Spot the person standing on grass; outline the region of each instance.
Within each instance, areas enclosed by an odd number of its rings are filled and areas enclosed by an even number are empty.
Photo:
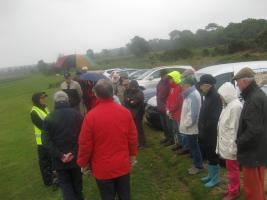
[[[95,108],[88,112],[84,120],[79,139],[78,164],[85,172],[91,169],[92,173],[96,180],[101,196],[101,200],[114,200],[118,196],[120,200],[130,200],[130,177],[131,165],[136,164],[137,144],[137,131],[131,113],[124,107],[113,101],[113,87],[111,81],[107,80],[99,80],[95,86],[94,91],[99,101]]]
[[[183,89],[183,94],[182,94],[184,99],[182,107],[181,117],[180,124],[180,133],[181,133],[185,134],[188,140],[189,145],[193,160],[193,165],[188,171],[189,174],[192,175],[196,174],[203,170],[203,163],[199,145],[198,142],[198,121],[201,105],[201,97],[198,91],[195,86],[196,82],[192,77],[184,78],[181,84]]]
[[[235,142],[236,140],[239,121],[240,116],[242,109],[242,105],[238,98],[237,89],[229,82],[224,83],[218,90],[218,92],[221,97],[223,104],[223,109],[220,116],[218,124],[218,134],[216,152],[221,157],[226,160],[226,165],[228,180],[229,180],[227,193],[225,193],[223,200],[231,200],[235,199],[240,196],[240,186],[239,165],[236,157],[237,151],[237,147]]]
[[[133,117],[138,133],[138,146],[141,150],[142,149],[145,147],[145,136],[144,132],[143,125],[144,107],[144,96],[143,92],[140,88],[138,83],[136,80],[132,80],[129,85],[128,90],[127,88],[124,94],[125,107],[130,111]]]
[[[265,167],[267,163],[267,98],[263,91],[258,87],[255,81],[254,76],[255,74],[253,70],[249,68],[244,68],[237,73],[232,80],[236,80],[238,86],[241,92],[241,96],[243,97],[244,101],[243,109],[241,113],[238,130],[237,137],[237,158],[238,162],[242,167],[245,198],[247,200],[265,200],[265,189],[264,185],[265,181]]]
[[[65,72],[67,73],[64,73],[64,81],[61,85],[61,89],[68,94],[69,100],[69,102],[70,106],[74,108],[79,111],[81,110],[80,107],[81,102],[83,95],[81,87],[79,83],[73,80],[72,79],[71,75],[69,72]]]
[[[167,76],[168,72],[166,69],[164,69],[160,71],[161,80],[159,82],[156,89],[157,103],[157,109],[160,115],[160,120],[162,128],[163,128],[164,136],[165,138],[159,143],[163,144],[167,143],[172,140],[171,134],[169,130],[168,129],[167,123],[168,117],[166,114],[166,104],[167,100],[170,90],[170,86],[169,81]]]
[[[214,77],[208,74],[206,74],[200,77],[199,86],[204,96],[204,100],[203,100],[200,112],[198,127],[199,129],[199,133],[200,145],[202,145],[204,153],[207,157],[208,163],[208,176],[201,179],[204,184],[205,182],[205,187],[211,188],[219,184],[219,158],[216,153],[217,137],[217,129],[219,117],[222,109],[222,103],[220,97],[215,88],[216,80]]]
[[[188,149],[188,145],[185,141],[183,137],[179,132],[179,126],[182,107],[183,100],[182,95],[182,88],[180,84],[181,82],[180,73],[176,71],[174,71],[170,73],[169,72],[168,76],[171,89],[170,90],[167,101],[166,106],[166,111],[168,118],[168,126],[169,130],[172,134],[171,136],[171,140],[167,143],[165,143],[165,146],[169,146],[174,144],[182,146],[182,151],[187,153]]]
[[[40,92],[33,94],[32,99],[33,106],[30,113],[32,123],[33,123],[34,128],[34,132],[36,140],[37,146],[39,165],[44,185],[49,186],[53,185],[53,178],[52,165],[51,156],[47,150],[43,145],[41,138],[41,133],[43,128],[43,124],[44,120],[49,113],[49,111],[46,104],[47,94],[44,92]]]
[[[124,93],[126,89],[127,89],[129,85],[129,81],[128,74],[125,72],[124,72],[120,74],[119,82],[114,84],[114,87],[115,95],[118,96],[119,99],[122,105],[124,105],[125,104],[124,99]]]
[[[64,200],[83,200],[82,187],[82,177],[81,170],[76,163],[77,153],[77,148],[78,138],[82,122],[82,116],[80,112],[70,107],[68,97],[66,93],[61,91],[55,93],[54,97],[55,105],[55,110],[48,115],[44,122],[43,130],[42,135],[42,139],[45,147],[49,150],[52,157],[53,165],[57,173],[60,187],[62,191]]]

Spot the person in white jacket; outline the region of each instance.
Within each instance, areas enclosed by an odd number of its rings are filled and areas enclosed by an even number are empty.
[[[240,194],[240,190],[239,192],[240,186],[239,165],[237,161],[237,148],[236,141],[240,115],[242,110],[242,105],[238,98],[237,91],[235,87],[230,82],[226,82],[217,90],[220,95],[224,106],[222,111],[220,117],[218,124],[218,134],[216,152],[221,157],[226,160],[226,164],[227,174],[229,181],[228,186],[228,190],[223,199],[224,200],[231,200],[236,199]]]
[[[201,105],[201,98],[200,94],[194,85],[195,85],[196,81],[192,78],[191,77],[187,77],[182,81],[183,93],[182,93],[184,100],[183,102],[179,129],[181,133],[185,135],[187,138],[192,156],[194,165],[189,169],[188,168],[188,172],[191,176],[192,175],[199,173],[203,168],[203,162],[201,153],[200,148],[198,142],[198,122]]]

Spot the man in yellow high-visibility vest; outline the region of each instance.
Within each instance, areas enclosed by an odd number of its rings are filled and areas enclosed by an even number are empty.
[[[47,110],[46,102],[47,94],[44,92],[40,92],[33,94],[32,98],[33,106],[30,113],[32,122],[34,127],[34,132],[36,140],[37,146],[39,165],[43,181],[43,183],[47,186],[49,186],[53,184],[53,180],[52,163],[50,154],[48,150],[43,146],[41,138],[41,134],[43,127],[43,122],[45,118],[49,113],[48,108]]]

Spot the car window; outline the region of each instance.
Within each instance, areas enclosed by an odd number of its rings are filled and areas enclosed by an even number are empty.
[[[154,72],[149,76],[149,79],[155,79],[160,78],[160,70],[158,70]]]
[[[231,73],[226,73],[219,75],[215,77],[216,81],[216,87],[217,89],[226,82],[232,82],[233,74],[233,72],[229,72]]]
[[[181,74],[186,70],[182,68],[169,68],[167,69],[169,73],[173,71],[177,71],[181,73]]]

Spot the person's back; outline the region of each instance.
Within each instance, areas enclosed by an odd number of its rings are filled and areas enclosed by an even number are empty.
[[[82,117],[80,113],[74,109],[69,107],[69,100],[67,95],[64,91],[60,91],[54,94],[55,106],[55,110],[48,115],[44,122],[44,127],[42,137],[43,142],[45,146],[50,152],[52,157],[54,168],[57,173],[64,200],[71,199],[83,200],[82,187],[82,177],[81,170],[76,163],[77,153],[77,148],[78,138],[81,126],[82,121]]]
[[[82,121],[82,117],[80,113],[76,110],[72,108],[70,108],[68,104],[64,103],[60,103],[58,104],[57,104],[54,111],[48,115],[47,119],[45,121],[45,128],[48,129],[43,131],[49,131],[50,137],[53,142],[53,144],[57,147],[60,152],[65,153],[72,152],[76,159],[77,149],[77,143]],[[56,168],[67,168],[71,166],[76,166],[77,168],[77,166],[74,159],[71,163],[64,164],[59,158],[54,158],[54,164]]]
[[[116,195],[118,195],[119,199],[128,200],[130,199],[130,176],[131,164],[134,164],[137,152],[137,131],[131,113],[125,108],[113,101],[113,87],[111,82],[107,80],[100,80],[93,89],[98,99],[98,103],[85,117],[79,139],[79,145],[78,158],[77,162],[84,172],[91,168],[93,176],[95,177],[102,199],[115,199]]]
[[[80,141],[83,140],[87,140],[87,137],[92,137],[94,143],[92,159],[92,167],[93,175],[98,178],[103,179],[107,178],[111,178],[123,175],[129,173],[130,169],[130,161],[129,142],[128,144],[129,137],[133,137],[132,140],[134,140],[134,134],[131,135],[129,132],[130,127],[134,133],[135,129],[133,122],[130,112],[122,106],[116,103],[112,100],[100,101],[99,104],[86,115],[81,133]],[[90,129],[90,136],[84,132]],[[81,158],[78,162],[83,162]],[[131,146],[137,145],[133,143]]]

